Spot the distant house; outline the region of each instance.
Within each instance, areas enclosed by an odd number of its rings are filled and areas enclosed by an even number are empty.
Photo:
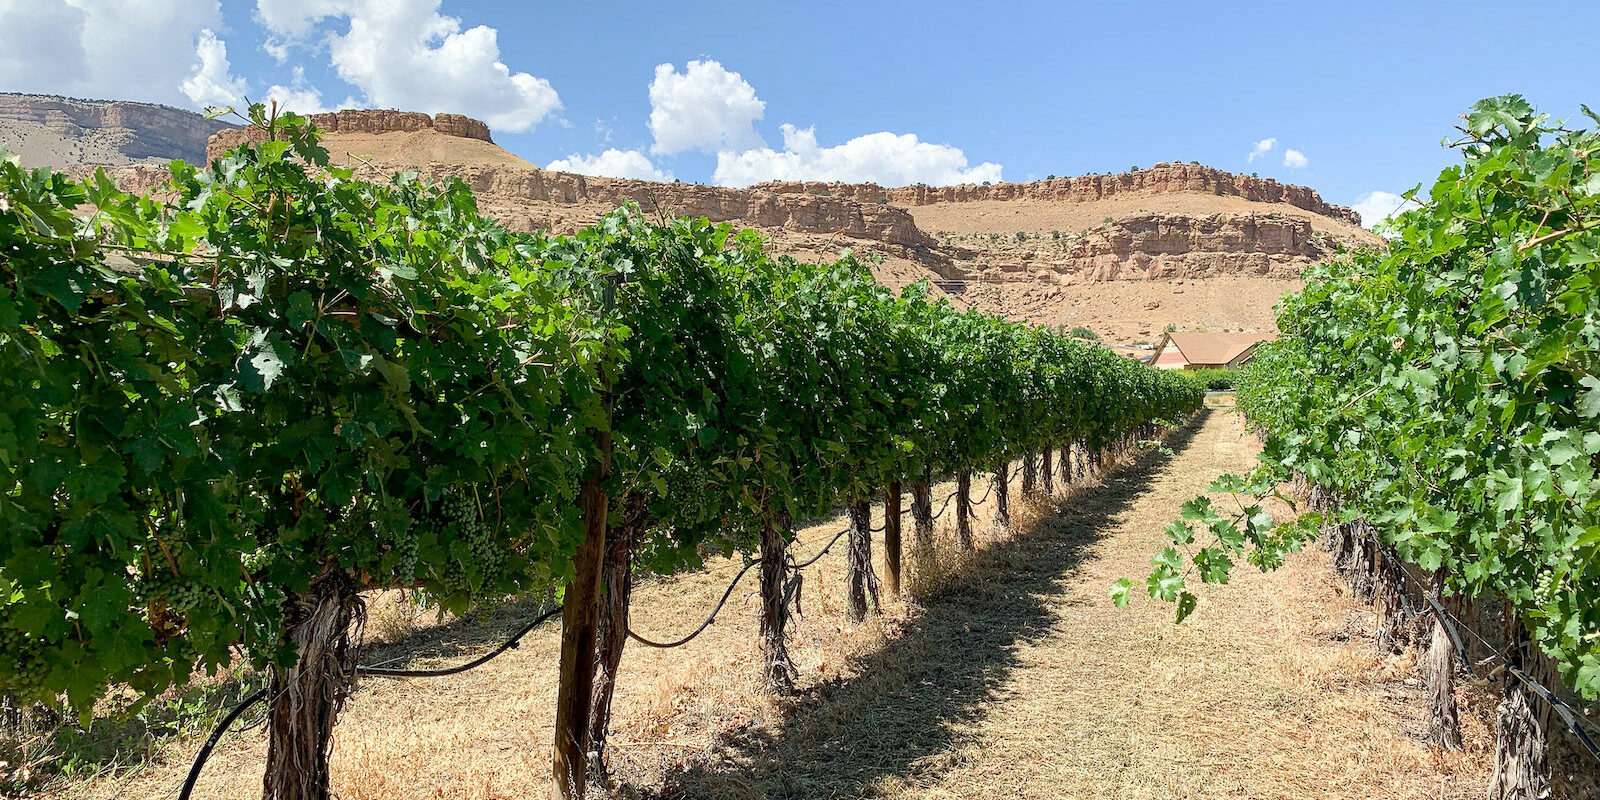
[[[1167,333],[1156,350],[1152,363],[1160,369],[1191,369],[1237,367],[1249,363],[1258,345],[1273,338],[1272,334],[1256,333],[1217,333],[1191,331]]]

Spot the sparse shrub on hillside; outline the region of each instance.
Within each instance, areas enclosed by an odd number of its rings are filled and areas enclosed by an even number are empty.
[[[1070,329],[1067,334],[1071,338],[1087,341],[1096,342],[1100,341],[1099,335],[1090,328],[1082,326],[1077,326]]]
[[[1028,240],[1028,234],[1024,231],[1016,231],[1015,237],[1018,242],[1022,242]]]

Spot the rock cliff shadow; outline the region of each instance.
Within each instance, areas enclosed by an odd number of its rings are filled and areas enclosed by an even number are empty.
[[[955,765],[968,729],[1016,666],[1019,646],[1046,636],[1053,622],[1051,606],[1074,585],[1076,570],[1116,514],[1126,510],[1177,453],[1187,447],[1212,411],[1206,410],[1166,439],[1168,452],[1152,449],[1057,503],[1029,529],[983,548],[973,568],[924,604],[922,609],[888,645],[857,660],[856,677],[824,684],[807,693],[776,729],[739,729],[721,736],[708,758],[669,775],[657,798],[843,798],[871,796],[880,782],[896,779],[915,785]]]

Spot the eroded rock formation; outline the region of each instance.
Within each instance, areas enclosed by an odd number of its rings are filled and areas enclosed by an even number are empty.
[[[368,133],[411,132],[429,129],[445,135],[492,142],[490,130],[484,122],[461,115],[444,113],[433,115],[393,110],[351,110],[309,115],[310,122],[327,133]],[[236,128],[223,132],[212,138],[207,148],[208,157],[213,158],[245,141],[262,141],[265,132],[254,128]]]
[[[1140,213],[1125,216],[1056,243],[1015,244],[989,251],[967,250],[962,260],[988,279],[1040,280],[1065,283],[1245,276],[1295,280],[1307,266],[1333,255],[1339,247],[1362,244],[1317,231],[1303,216],[1284,213],[1218,213],[1204,216],[1164,213]]]
[[[909,206],[959,202],[1026,199],[1065,202],[1090,202],[1132,192],[1166,193],[1183,192],[1236,196],[1250,201],[1286,204],[1359,226],[1360,216],[1351,209],[1325,202],[1315,190],[1270,179],[1231,173],[1196,164],[1163,161],[1147,169],[1123,173],[1060,178],[1026,183],[934,187],[923,185],[887,188],[873,184],[806,182],[768,182],[752,187],[782,193],[823,195],[869,203],[886,203]]]
[[[161,164],[176,158],[198,164],[205,162],[207,137],[232,126],[189,111],[159,105],[119,101],[82,100],[56,96],[0,93],[0,143],[22,158],[26,166],[122,165],[146,162]]]

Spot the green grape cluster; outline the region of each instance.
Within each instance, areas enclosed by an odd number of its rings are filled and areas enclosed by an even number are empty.
[[[167,603],[176,611],[186,615],[208,600],[209,591],[197,583],[187,582],[172,586],[166,593]]]
[[[48,665],[39,656],[37,644],[23,633],[11,628],[0,628],[0,663],[4,663],[8,668],[0,671],[0,679],[4,684],[4,688],[12,690],[27,690],[37,687],[48,674]]]
[[[417,564],[418,539],[423,535],[432,534],[443,542],[462,542],[466,549],[466,558],[453,560],[450,564],[434,565],[434,577],[445,594],[456,595],[469,594],[472,589],[472,576],[477,575],[480,585],[496,581],[504,567],[506,555],[496,538],[496,526],[485,515],[476,495],[470,486],[456,485],[447,488],[429,511],[416,520],[413,527],[416,535],[395,546],[399,561],[396,568],[400,575],[414,574]]]
[[[396,560],[394,568],[394,575],[401,584],[409,584],[415,580],[418,575],[418,563],[420,543],[419,538],[413,534],[402,537],[394,543],[393,550]]]

